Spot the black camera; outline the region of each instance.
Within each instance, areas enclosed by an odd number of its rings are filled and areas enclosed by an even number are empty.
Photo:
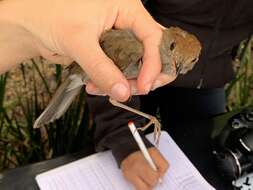
[[[221,131],[214,139],[214,150],[213,152],[215,156],[220,173],[224,176],[224,179],[235,182],[238,179],[242,177],[248,177],[247,175],[253,173],[253,108],[248,108],[233,116],[229,119],[225,127]]]

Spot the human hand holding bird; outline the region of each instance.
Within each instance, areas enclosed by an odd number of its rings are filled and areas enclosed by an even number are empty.
[[[195,36],[177,27],[171,27],[163,30],[163,33],[159,48],[161,61],[161,76],[167,77],[172,75],[175,79],[178,74],[184,74],[193,68],[197,61],[200,54],[201,48],[200,43]],[[114,30],[112,29],[102,34],[100,41],[101,47],[106,54],[115,64],[125,76],[128,79],[136,79],[141,68],[144,49],[142,44],[130,30]],[[66,78],[57,90],[49,104],[44,111],[34,123],[34,128],[37,128],[45,124],[47,124],[59,118],[63,115],[82,88],[89,80],[89,76],[85,73],[77,63],[73,63],[68,68],[68,74]],[[156,134],[159,134],[160,128],[160,124],[155,117],[141,112],[128,107],[127,106],[112,99],[109,99],[112,104],[150,119],[150,122],[142,128],[144,130],[152,124],[155,124]],[[132,91],[132,95],[135,95],[136,91]]]
[[[91,1],[87,0],[66,1],[58,0],[24,0],[0,1],[0,26],[1,30],[0,41],[0,72],[3,73],[23,61],[37,56],[41,56],[55,63],[69,63],[74,60],[79,64],[73,64],[66,70],[68,74],[45,110],[33,125],[38,127],[53,121],[61,116],[67,109],[84,84],[88,82],[85,88],[87,92],[106,94],[119,101],[126,101],[129,97],[131,88],[131,94],[144,94],[173,80],[177,74],[184,73],[192,68],[197,61],[201,48],[197,38],[177,28],[166,29],[162,33],[162,28],[147,11],[140,0],[95,0]],[[143,190],[144,184],[140,185],[141,175],[150,182],[148,176],[153,176],[149,169],[139,152],[125,159],[123,165],[125,176],[137,189]],[[159,130],[159,122],[154,117],[125,106],[116,101],[109,99],[113,104],[125,108],[152,120],[143,129],[147,127],[153,122],[157,125],[156,129]],[[161,171],[166,171],[166,162],[159,153],[159,151],[154,149],[151,154]],[[131,29],[135,35],[128,31],[123,29]],[[113,27],[120,30],[108,30]],[[123,77],[122,71],[127,76]],[[134,80],[126,80],[127,77]]]

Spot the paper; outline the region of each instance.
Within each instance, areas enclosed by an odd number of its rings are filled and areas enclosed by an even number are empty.
[[[235,188],[235,189],[244,190],[253,190],[253,173],[248,173],[250,174],[246,174],[237,179],[232,182],[232,183]]]
[[[73,162],[41,174],[35,177],[41,190],[118,190],[130,190],[134,189],[132,185],[125,180],[112,155],[111,151],[105,151],[107,152],[98,153]],[[169,169],[165,175],[162,184],[158,184],[155,190],[215,190],[201,175],[172,139],[166,132],[162,132],[158,148],[165,158],[169,161],[170,165]],[[146,137],[153,142],[153,135],[151,134]]]

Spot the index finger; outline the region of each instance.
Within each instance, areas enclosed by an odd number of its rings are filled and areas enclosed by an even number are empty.
[[[137,79],[137,86],[139,91],[146,94],[150,91],[152,85],[161,71],[161,62],[159,50],[159,47],[162,36],[162,27],[156,22],[153,19],[148,13],[144,14],[141,14],[137,16],[132,26],[133,31],[141,42],[142,42],[144,47],[143,64]]]
[[[151,87],[161,70],[161,64],[159,51],[159,47],[160,41],[162,37],[162,28],[163,28],[160,24],[156,22],[144,7],[140,0],[132,0],[122,1],[119,2],[122,3],[118,12],[123,13],[118,15],[117,21],[115,23],[115,27],[120,29],[125,28],[131,29],[137,37],[143,44],[144,47],[143,64],[137,79],[137,83],[138,91],[142,94],[147,94],[151,88]],[[131,9],[128,8],[131,7]]]
[[[169,167],[169,163],[168,162],[159,151],[155,148],[150,148],[150,150],[149,150],[152,157],[153,158],[156,165],[158,169],[158,171],[161,177],[165,174]]]

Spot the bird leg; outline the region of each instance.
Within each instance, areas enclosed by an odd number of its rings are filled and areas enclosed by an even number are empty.
[[[136,109],[132,108],[117,101],[111,98],[109,98],[109,102],[113,105],[129,111],[144,117],[150,120],[149,121],[147,124],[140,128],[138,128],[138,130],[145,131],[150,125],[154,124],[154,138],[156,145],[157,143],[158,145],[161,132],[161,125],[157,118],[153,116],[140,111]]]

